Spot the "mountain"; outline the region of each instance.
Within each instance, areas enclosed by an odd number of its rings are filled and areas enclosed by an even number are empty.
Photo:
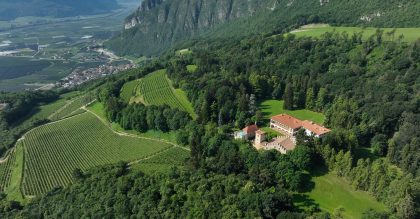
[[[300,25],[323,22],[334,25],[357,26],[392,27],[414,27],[420,23],[420,17],[417,12],[420,11],[420,3],[415,0],[390,1],[372,0],[351,0],[347,1],[329,0],[250,0],[246,1],[238,0],[144,0],[138,10],[126,19],[123,32],[106,45],[121,55],[157,55],[169,47],[181,41],[194,37],[204,36],[211,37],[238,37],[255,33],[268,33],[283,32]]]
[[[0,0],[0,20],[10,20],[14,19],[18,17],[29,16],[37,16],[41,17],[45,16],[54,17],[65,17],[92,14],[106,12],[118,8],[118,4],[116,0],[70,0],[72,1],[64,0]]]

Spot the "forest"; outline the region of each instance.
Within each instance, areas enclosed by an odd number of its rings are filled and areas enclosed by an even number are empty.
[[[26,91],[18,93],[12,93],[0,92],[0,103],[7,104],[7,108],[0,111],[0,155],[3,155],[4,152],[13,146],[17,139],[25,132],[32,128],[47,122],[48,121],[35,119],[27,122],[23,123],[23,120],[36,110],[39,105],[51,102],[57,99],[59,95],[55,92],[51,91],[44,92],[44,91]]]
[[[189,44],[193,52],[186,54],[177,54],[171,51],[147,66],[107,79],[98,86],[97,97],[104,104],[108,121],[120,123],[124,128],[144,132],[150,129],[166,132],[176,130],[178,144],[190,146],[191,155],[182,167],[178,167],[165,174],[145,175],[141,172],[129,169],[125,163],[97,168],[74,176],[78,181],[67,188],[58,188],[24,206],[4,200],[0,212],[8,217],[93,217],[99,215],[148,218],[153,217],[191,217],[244,218],[251,217],[274,218],[340,218],[340,216],[323,212],[316,205],[304,211],[295,206],[292,199],[292,193],[304,191],[311,185],[309,172],[315,167],[324,167],[338,176],[346,178],[356,189],[366,191],[388,206],[389,212],[365,211],[363,218],[419,218],[420,182],[419,149],[420,129],[419,98],[420,42],[384,41],[384,32],[379,30],[367,40],[362,40],[361,34],[349,34],[327,33],[318,39],[307,37],[297,38],[293,35],[265,36],[261,35],[241,40],[198,40]],[[326,117],[325,125],[333,131],[322,139],[315,139],[298,133],[298,148],[283,156],[276,151],[258,151],[245,142],[233,141],[229,135],[233,129],[261,122],[258,103],[267,99],[284,100],[286,109],[308,109],[324,113]],[[145,106],[141,104],[128,105],[120,95],[120,90],[126,82],[141,78],[150,73],[165,68],[175,87],[184,89],[198,117],[194,121],[187,113],[165,106]],[[199,67],[193,72],[187,70],[187,66],[192,64]],[[359,153],[364,149],[371,151],[368,156]]]

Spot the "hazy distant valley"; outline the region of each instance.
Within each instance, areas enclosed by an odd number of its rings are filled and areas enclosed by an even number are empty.
[[[118,8],[110,12],[92,15],[61,18],[37,17],[39,23],[26,23],[32,19],[25,17],[10,21],[0,21],[0,90],[9,91],[28,89],[49,89],[54,84],[71,73],[79,74],[85,70],[96,73],[96,76],[82,75],[78,81],[100,76],[104,74],[112,73],[117,66],[132,67],[129,60],[119,58],[101,49],[102,43],[111,37],[122,28],[122,21],[137,7],[138,1],[122,1]]]

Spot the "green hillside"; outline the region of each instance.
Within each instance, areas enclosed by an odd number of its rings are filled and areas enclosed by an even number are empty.
[[[306,36],[319,37],[323,34],[327,32],[336,32],[340,33],[347,32],[351,37],[354,33],[358,33],[363,32],[363,38],[366,39],[375,34],[378,28],[368,27],[369,28],[355,27],[338,27],[332,26],[325,24],[314,24],[310,25],[306,25],[298,29],[289,32],[297,36]],[[398,40],[399,36],[403,35],[402,41],[409,42],[414,42],[420,38],[420,28],[395,28],[395,33],[393,28],[380,28],[384,33],[384,40],[389,41],[394,41]]]
[[[267,0],[251,0],[247,1],[239,0],[198,0],[192,1],[174,0],[170,1],[146,0],[139,9],[127,18],[125,22],[125,30],[105,45],[121,55],[133,55],[137,56],[162,54],[167,49],[188,39],[196,39],[202,37],[209,39],[225,38],[226,40],[256,34],[284,33],[303,25],[313,23],[326,23],[337,26],[395,27],[418,27],[420,20],[420,2],[415,0],[395,1],[369,0],[328,1],[311,0],[289,1]]]
[[[114,163],[120,161],[134,161],[151,155],[171,146],[171,145],[157,141],[139,138],[135,138],[114,133],[110,128],[103,124],[100,120],[90,113],[85,113],[68,119],[46,125],[35,129],[26,134],[22,142],[25,149],[25,170],[22,185],[23,191],[26,196],[42,194],[58,186],[65,186],[74,180],[73,175],[73,171],[77,168],[84,170],[100,165]]]
[[[314,200],[321,210],[335,214],[340,213],[344,218],[357,219],[362,217],[362,213],[369,209],[373,209],[380,212],[386,212],[387,208],[384,204],[377,201],[368,193],[363,191],[357,191],[344,179],[339,177],[332,173],[322,174],[319,176],[315,176],[311,179],[314,183],[314,189],[307,193],[303,194],[298,194],[294,196],[297,205],[305,209],[309,200]]]
[[[182,90],[178,89],[174,89],[171,83],[166,74],[166,70],[160,70],[149,74],[145,77],[139,80],[128,82],[123,86],[121,93],[121,97],[125,100],[129,100],[131,94],[130,102],[142,103],[146,105],[168,105],[171,107],[186,111],[195,118],[195,114],[193,108],[186,95]]]

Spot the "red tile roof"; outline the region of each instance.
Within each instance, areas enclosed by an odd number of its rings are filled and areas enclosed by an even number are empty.
[[[244,132],[248,134],[249,133],[253,133],[257,131],[258,129],[257,125],[250,125],[242,129]]]
[[[311,121],[306,120],[302,122],[302,126],[306,129],[311,131],[313,133],[320,136],[327,133],[331,131],[330,129],[326,128],[315,123]]]
[[[296,118],[286,114],[279,114],[281,115],[277,115],[270,118],[275,121],[285,125],[293,129],[296,129],[302,127],[302,121]]]

